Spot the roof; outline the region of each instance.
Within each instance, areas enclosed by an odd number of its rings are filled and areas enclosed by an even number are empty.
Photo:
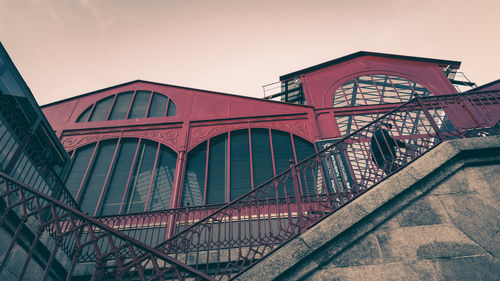
[[[468,92],[479,91],[496,84],[499,84],[500,83],[500,79],[498,79],[493,81],[492,81],[488,83],[482,85],[467,91]]]
[[[17,122],[23,122],[24,119],[31,126],[36,126],[38,121],[43,132],[37,130],[34,134],[45,141],[45,148],[52,150],[59,161],[63,164],[70,159],[66,152],[45,116],[41,110],[30,89],[14,64],[2,43],[0,41],[0,62],[3,61],[2,69],[11,77],[10,84],[10,88],[4,87],[5,92],[1,94],[11,97],[13,101],[18,105],[20,114],[19,118],[12,121]]]
[[[69,101],[75,99],[94,94],[100,92],[132,84],[137,83],[145,83],[176,88],[188,90],[197,91],[214,94],[223,95],[241,98],[270,102],[282,103],[284,102],[268,100],[260,98],[244,96],[226,93],[212,91],[200,89],[193,88],[162,83],[143,80],[138,79],[120,84],[97,90],[68,98],[57,101],[40,106],[42,108]],[[304,105],[288,103],[284,104],[295,106],[308,107],[313,107],[309,105]]]
[[[360,51],[355,53],[348,55],[332,60],[300,70],[281,76],[280,77],[280,81],[288,80],[297,76],[337,64],[360,57],[367,56],[371,56],[388,58],[397,59],[418,61],[425,62],[433,63],[441,65],[451,65],[459,69],[461,63],[460,61],[456,61],[436,59],[419,57],[407,56],[391,54],[371,52],[364,51]]]

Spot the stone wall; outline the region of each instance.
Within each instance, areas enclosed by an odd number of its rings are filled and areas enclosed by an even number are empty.
[[[240,280],[500,280],[500,209],[498,204],[500,197],[500,136],[451,141],[440,145],[416,161],[287,244],[240,276]]]

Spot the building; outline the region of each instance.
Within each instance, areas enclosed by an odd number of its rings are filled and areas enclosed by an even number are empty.
[[[458,105],[456,85],[473,85],[455,78],[461,62],[366,52],[360,52],[281,76],[277,91],[261,99],[138,80],[70,98],[39,107],[29,90],[2,47],[0,70],[2,98],[2,169],[6,182],[19,181],[8,186],[26,186],[21,188],[46,203],[52,215],[38,207],[34,209],[39,222],[29,223],[28,216],[5,203],[5,240],[12,241],[6,249],[0,271],[6,278],[23,279],[34,263],[47,279],[95,280],[125,276],[141,279],[161,275],[172,279],[196,276],[202,278],[233,277],[272,250],[388,176],[371,159],[369,146],[371,133],[380,121],[391,124],[393,138],[406,142],[408,149],[398,149],[398,167],[406,164],[444,140],[480,134],[496,134],[499,117],[498,102],[491,101]],[[496,81],[478,88],[484,95],[499,94]],[[14,266],[16,252],[25,263],[21,268]],[[267,234],[272,232],[280,242],[272,241]],[[56,210],[64,210],[65,216],[56,215]],[[20,198],[22,207],[30,203]],[[460,117],[464,113],[470,114],[471,118]],[[62,202],[53,202],[47,197],[55,198]],[[197,227],[208,229],[190,232]],[[182,249],[187,240],[191,246]],[[176,238],[185,241],[177,245]],[[61,231],[70,224],[69,231]]]

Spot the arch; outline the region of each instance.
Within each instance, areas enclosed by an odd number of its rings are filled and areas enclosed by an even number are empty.
[[[166,209],[170,208],[170,203],[174,180],[177,157],[177,153],[170,148],[160,143],[151,140],[138,138],[113,138],[95,142],[79,147],[72,151],[72,160],[65,179],[65,183],[68,189],[77,201],[83,211],[91,215],[112,215]]]
[[[135,91],[128,91],[115,94],[106,97],[96,102],[84,110],[77,119],[76,122],[87,122],[100,121],[115,120],[136,119],[173,116],[177,115],[177,108],[174,102],[167,96],[157,92],[145,90],[137,90]]]
[[[187,206],[225,203],[233,200],[263,183],[274,176],[289,168],[289,160],[299,162],[316,152],[315,147],[312,143],[303,138],[288,132],[267,128],[246,128],[223,133],[206,140],[188,152],[181,202],[181,206]],[[309,190],[303,190],[303,194],[310,194],[314,188],[311,183]]]
[[[369,106],[373,108],[383,104],[398,104],[406,102],[414,98],[417,94],[420,96],[427,96],[431,95],[431,91],[425,86],[425,82],[416,82],[417,78],[408,77],[406,74],[386,71],[371,71],[351,75],[333,84],[325,97],[329,100],[330,105],[334,107],[346,107]],[[381,107],[380,113],[354,114],[345,114],[335,117],[339,129],[342,135],[347,135],[375,120],[385,112]],[[404,118],[416,118],[412,116],[408,116]]]
[[[350,79],[339,86],[333,91],[332,100],[333,107],[361,106],[382,104],[389,103],[400,103],[409,101],[417,94],[421,96],[426,96],[430,95],[430,91],[420,84],[402,76],[386,73],[367,73]]]

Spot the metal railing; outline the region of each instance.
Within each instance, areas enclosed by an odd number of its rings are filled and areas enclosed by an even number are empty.
[[[18,280],[22,280],[35,263],[44,270],[42,276],[36,276],[43,280],[50,278],[54,280],[71,280],[77,263],[90,260],[95,264],[91,280],[118,280],[129,279],[152,280],[184,280],[188,278],[195,280],[213,280],[211,277],[176,260],[165,253],[137,241],[69,206],[15,180],[0,172],[0,230],[4,232],[2,237],[10,236],[10,241],[1,241],[8,245],[5,252],[0,255],[0,277],[5,269],[10,268],[19,273]],[[16,247],[24,248],[25,254],[23,259],[11,259],[13,251]],[[127,262],[127,270],[123,267]]]
[[[54,199],[5,175],[0,172],[0,227],[10,234],[6,252],[0,255],[0,275],[9,265],[11,254],[17,246],[22,246],[27,254],[19,267],[19,280],[23,279],[32,261],[38,263],[44,271],[41,280],[54,279],[70,280],[77,263],[91,261],[95,264],[92,279],[188,280],[226,280],[234,278],[267,255],[379,183],[388,176],[442,142],[449,139],[500,134],[500,90],[413,99],[349,135],[337,140],[318,153],[306,159],[232,202],[214,211],[216,207],[190,208],[153,213],[149,215],[135,214],[116,217],[92,218],[61,202],[70,198]],[[384,166],[376,160],[372,152],[374,146],[380,147],[390,146],[389,153],[382,157]],[[372,138],[382,123],[391,124],[390,134],[381,139]],[[404,148],[390,145],[389,138],[404,142]],[[148,245],[156,243],[169,235],[173,236],[155,248]],[[61,252],[69,262],[61,262]],[[55,268],[65,268],[57,274]],[[392,169],[384,168],[388,164]]]
[[[500,134],[500,91],[492,91],[465,94],[436,96],[423,98],[417,97],[358,130],[338,140],[334,140],[327,148],[299,163],[251,191],[228,204],[202,220],[187,227],[178,227],[176,235],[157,246],[158,250],[219,280],[228,280],[234,278],[267,255],[368,190],[401,168],[422,155],[440,143],[450,139]],[[390,152],[383,157],[384,164],[378,163],[373,152],[375,146],[379,147],[388,145]],[[390,134],[381,140],[373,136],[382,123],[391,124]],[[404,148],[389,144],[388,138],[404,143]]]
[[[186,207],[164,210],[118,215],[113,215],[97,217],[95,219],[102,223],[107,225],[120,232],[149,246],[154,247],[169,238],[172,234],[174,228],[183,227],[190,225],[208,216],[226,204],[214,204],[212,205]]]

